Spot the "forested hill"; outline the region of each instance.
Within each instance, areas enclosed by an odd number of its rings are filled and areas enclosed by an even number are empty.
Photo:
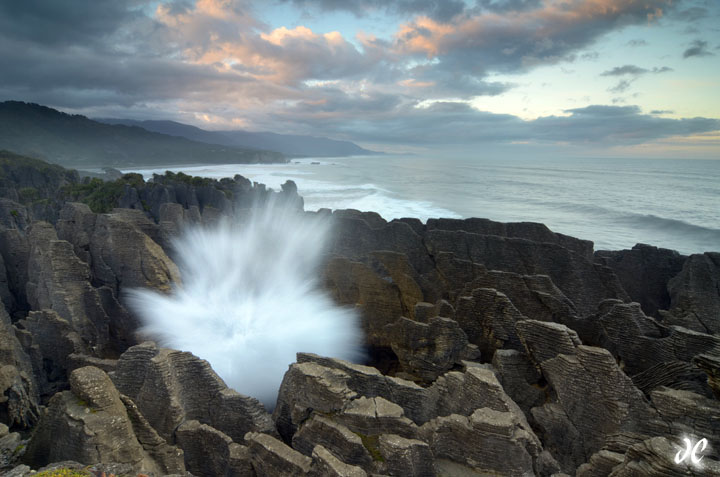
[[[45,106],[15,101],[0,102],[0,148],[26,155],[36,157],[65,166],[78,168],[108,166],[122,168],[141,166],[158,166],[188,164],[256,163],[286,162],[285,156],[278,152],[224,145],[210,144],[154,132],[138,127],[104,124],[80,115],[70,115]]]

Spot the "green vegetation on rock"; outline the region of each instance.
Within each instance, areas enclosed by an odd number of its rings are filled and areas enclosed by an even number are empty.
[[[118,201],[125,191],[126,187],[134,187],[139,188],[143,187],[145,183],[142,175],[135,173],[124,174],[120,179],[110,182],[105,182],[100,179],[94,178],[86,180],[81,183],[66,186],[63,190],[72,200],[83,202],[89,206],[93,212],[100,213],[106,213],[118,206]]]
[[[33,475],[36,477],[92,477],[93,474],[88,470],[82,469],[77,469],[61,468],[57,469],[39,472]]]

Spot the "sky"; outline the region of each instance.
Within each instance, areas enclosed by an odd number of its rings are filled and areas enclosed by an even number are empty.
[[[212,130],[240,129],[321,136],[349,140],[369,148],[389,152],[444,152],[454,154],[558,155],[608,157],[720,158],[720,3],[716,0],[180,0],[2,0],[0,8],[0,99],[33,102],[92,117],[174,120]]]

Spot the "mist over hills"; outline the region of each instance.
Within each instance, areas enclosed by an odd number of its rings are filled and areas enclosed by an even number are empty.
[[[266,163],[287,162],[285,156],[279,152],[229,145],[210,144],[172,135],[163,134],[135,126],[107,124],[95,121],[81,115],[71,115],[41,105],[16,101],[0,102],[0,148],[74,168],[110,166],[121,168],[138,166],[239,163]]]
[[[380,154],[378,152],[365,149],[351,142],[331,139],[323,137],[281,134],[269,132],[253,132],[240,130],[209,131],[193,126],[167,120],[147,120],[141,121],[129,119],[103,118],[95,119],[104,123],[110,124],[142,127],[147,130],[168,135],[182,137],[195,141],[237,147],[245,147],[277,151],[289,156],[335,157],[340,156]]]

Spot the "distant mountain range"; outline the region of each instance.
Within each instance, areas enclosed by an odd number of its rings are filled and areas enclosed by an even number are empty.
[[[236,147],[242,147],[278,151],[288,156],[301,157],[336,157],[341,156],[378,154],[378,152],[367,150],[351,142],[337,140],[321,137],[279,134],[270,132],[252,132],[240,130],[210,131],[177,122],[165,120],[149,120],[141,121],[125,119],[103,118],[98,118],[97,121],[109,124],[141,127],[149,131],[174,136],[183,137],[194,141]]]
[[[76,168],[109,166],[119,168],[189,164],[260,163],[288,162],[282,153],[245,147],[211,144],[149,131],[140,127],[108,124],[98,122],[81,115],[70,115],[41,105],[14,101],[0,102],[0,148],[17,153]]]
[[[140,121],[120,119],[107,119],[93,120],[81,115],[70,115],[42,105],[15,101],[0,102],[0,150],[6,150],[74,168],[112,167],[121,168],[200,164],[261,163],[287,162],[287,157],[368,155],[377,153],[362,148],[350,142],[317,137],[278,134],[266,132],[226,131],[208,131],[192,126],[170,121]]]

